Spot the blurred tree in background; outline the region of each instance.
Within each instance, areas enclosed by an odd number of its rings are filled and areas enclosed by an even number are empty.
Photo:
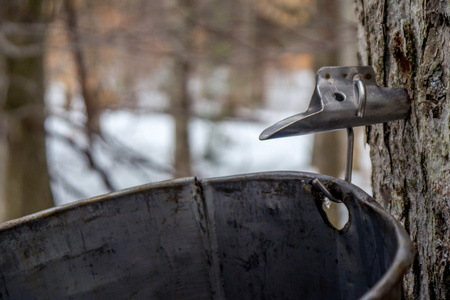
[[[52,11],[51,2],[43,0],[22,0],[20,1],[2,1],[0,8],[0,110],[1,115],[0,136],[0,196],[2,207],[0,214],[3,219],[12,219],[53,206],[46,160],[45,132],[44,127],[44,45],[48,24]]]
[[[87,167],[97,174],[106,190],[112,191],[118,189],[109,170],[98,153],[105,150],[116,163],[129,164],[138,169],[150,169],[175,178],[194,174],[190,141],[190,122],[193,117],[216,122],[229,119],[237,120],[258,121],[262,117],[253,112],[265,105],[268,70],[287,70],[292,73],[303,68],[313,68],[314,59],[329,55],[337,48],[355,44],[354,34],[355,24],[351,19],[341,18],[341,11],[335,12],[332,18],[322,13],[321,0],[231,0],[227,1],[211,0],[126,1],[104,0],[23,1],[4,4],[0,9],[1,76],[6,79],[0,82],[2,113],[8,117],[2,119],[2,154],[24,155],[24,158],[2,156],[2,174],[8,174],[8,168],[15,172],[26,166],[18,175],[3,175],[2,197],[20,203],[22,193],[26,199],[45,202],[43,206],[26,205],[31,210],[21,210],[5,218],[11,218],[49,206],[51,199],[45,162],[43,91],[43,78],[48,87],[61,86],[65,96],[63,109],[47,106],[48,115],[65,123],[69,130],[47,130],[49,138],[58,140],[81,154]],[[172,164],[166,164],[138,153],[111,136],[102,127],[101,116],[106,110],[124,109],[169,114],[174,122],[174,146]],[[82,199],[83,191],[67,178],[71,174],[62,174],[50,169],[51,179]],[[13,144],[12,133],[17,132],[23,145]],[[161,128],[149,128],[149,137]],[[35,171],[38,183],[39,187],[30,178]],[[45,76],[41,67],[45,53]],[[19,109],[25,104],[34,109]],[[21,35],[16,37],[14,31],[20,31]],[[7,149],[15,145],[15,150]],[[18,67],[23,62],[25,67]]]

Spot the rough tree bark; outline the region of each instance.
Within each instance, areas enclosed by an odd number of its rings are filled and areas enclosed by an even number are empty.
[[[375,198],[401,221],[409,232],[417,250],[416,258],[404,284],[406,299],[443,299],[450,298],[450,263],[449,259],[450,239],[450,130],[449,119],[450,103],[449,99],[450,51],[450,13],[448,1],[417,0],[413,1],[400,1],[356,0],[360,62],[364,65],[371,65],[375,68],[378,83],[385,86],[406,87],[413,103],[410,118],[405,121],[399,121],[367,127],[368,141],[370,145],[373,170],[372,184]]]
[[[44,1],[4,1],[0,7],[0,18],[6,25],[1,29],[10,29],[1,32],[2,38],[0,49],[0,58],[4,67],[0,72],[4,72],[4,77],[7,81],[2,83],[4,89],[0,95],[0,105],[2,116],[0,143],[0,159],[2,167],[0,177],[0,197],[3,207],[0,217],[4,220],[16,218],[53,206],[52,194],[50,189],[46,158],[44,119],[44,95],[43,46],[45,41],[46,25],[49,16]]]

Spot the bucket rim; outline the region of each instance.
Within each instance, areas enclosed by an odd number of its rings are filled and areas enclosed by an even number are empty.
[[[409,235],[401,223],[393,216],[384,209],[381,206],[373,197],[357,186],[344,180],[325,175],[308,172],[288,171],[271,171],[269,172],[260,172],[202,179],[195,177],[188,177],[151,183],[130,188],[115,192],[77,201],[45,210],[0,224],[0,232],[4,232],[31,223],[76,209],[82,206],[94,205],[103,202],[111,201],[120,196],[124,196],[147,190],[170,185],[175,186],[188,184],[204,186],[222,182],[231,182],[257,180],[270,180],[277,181],[285,179],[302,180],[306,183],[310,184],[313,179],[317,178],[325,183],[332,182],[338,185],[346,192],[351,192],[354,196],[355,200],[376,212],[379,215],[393,225],[397,242],[397,249],[394,257],[388,269],[383,275],[360,299],[384,299],[394,288],[400,282],[412,263],[416,253]]]

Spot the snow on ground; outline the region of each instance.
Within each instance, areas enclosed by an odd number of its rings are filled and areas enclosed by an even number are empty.
[[[231,120],[212,122],[205,119],[193,118],[190,124],[190,141],[195,175],[201,178],[224,176],[256,172],[284,170],[305,171],[314,171],[310,164],[313,135],[263,141],[259,141],[258,136],[265,128],[286,117],[306,110],[314,86],[314,75],[310,72],[299,72],[290,76],[272,71],[265,107],[256,111],[262,123]],[[94,157],[100,166],[107,170],[112,182],[118,190],[143,184],[173,178],[167,170],[172,164],[174,137],[174,121],[170,114],[135,112],[125,110],[105,111],[101,118],[102,131],[109,143],[97,142],[94,151]],[[87,141],[78,127],[84,122],[81,101],[75,101],[73,110],[69,112],[62,109],[62,100],[63,90],[56,85],[49,90],[48,101],[52,115],[46,120],[46,127],[50,134],[47,141],[49,166],[53,176],[52,189],[57,204],[64,204],[80,199],[107,193],[100,176],[89,168],[87,158],[79,151],[73,149],[62,136],[72,138],[82,148],[87,146]],[[354,183],[370,192],[369,176],[367,172],[354,173]],[[137,163],[131,164],[127,157],[131,155],[144,157],[155,165],[150,168]],[[368,168],[368,155],[366,150],[363,160]]]
[[[311,171],[310,163],[312,136],[302,136],[291,139],[283,139],[264,141],[259,141],[258,137],[261,131],[271,124],[266,124],[232,121],[214,123],[201,119],[193,119],[190,125],[190,142],[194,166],[194,173],[200,178],[223,176],[255,172],[282,170],[296,170]],[[136,113],[128,111],[113,111],[102,114],[102,125],[106,135],[140,155],[163,166],[170,166],[172,162],[174,136],[173,131],[174,123],[171,116],[164,114]],[[107,189],[102,185],[99,175],[88,167],[86,158],[80,153],[65,142],[56,138],[48,137],[48,156],[51,169],[57,169],[57,175],[62,177],[85,194],[79,195],[65,190],[61,183],[55,182],[52,186],[58,204],[71,202],[80,198],[93,196],[106,193]],[[134,166],[121,163],[116,160],[106,152],[95,151],[96,156],[102,166],[109,170],[113,184],[119,189],[172,178],[170,174],[148,170],[142,170]],[[47,128],[51,131],[63,131],[64,125],[61,121],[51,117],[47,123]]]

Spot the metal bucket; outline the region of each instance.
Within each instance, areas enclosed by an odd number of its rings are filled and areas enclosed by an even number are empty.
[[[0,299],[341,299],[401,299],[401,279],[413,259],[414,252],[409,237],[401,225],[369,196],[357,187],[341,180],[316,174],[287,172],[275,172],[202,180],[188,178],[147,185],[55,208],[0,225]],[[349,222],[341,231],[330,225],[321,208],[321,194],[310,184],[314,178],[318,178],[343,200],[349,211]]]

